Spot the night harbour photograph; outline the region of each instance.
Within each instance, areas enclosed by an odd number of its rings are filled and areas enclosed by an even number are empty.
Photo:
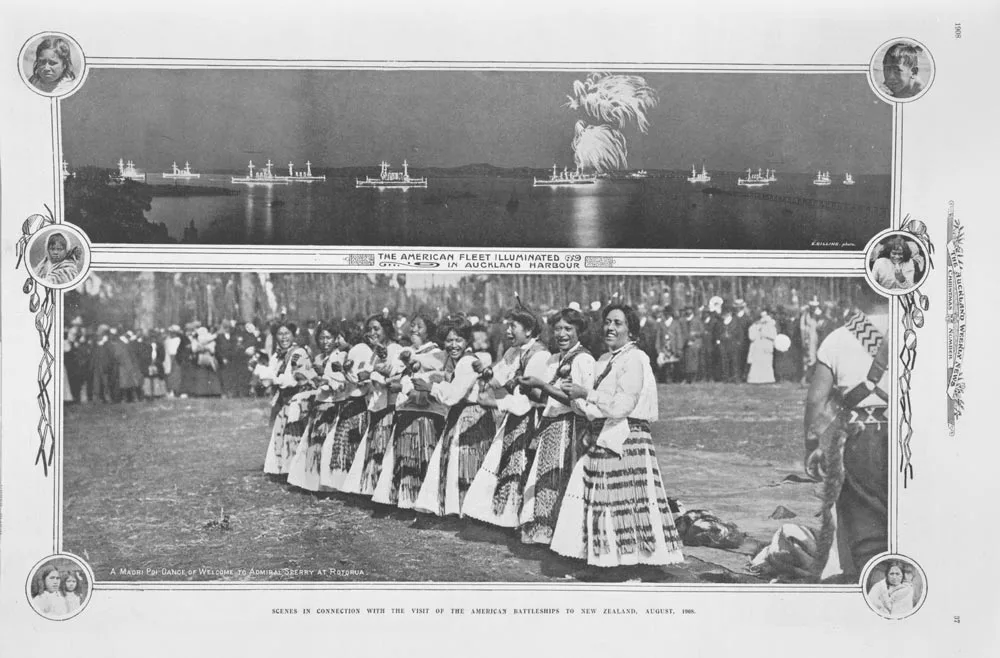
[[[865,73],[479,70],[269,70],[100,68],[63,104],[61,126],[66,220],[81,227],[94,242],[253,245],[328,245],[420,247],[857,250],[890,224],[893,108],[870,89]]]
[[[90,563],[97,581],[228,580],[471,582],[857,583],[865,563],[888,548],[888,301],[859,277],[393,273],[177,272],[92,271],[80,286],[64,294],[62,546]]]

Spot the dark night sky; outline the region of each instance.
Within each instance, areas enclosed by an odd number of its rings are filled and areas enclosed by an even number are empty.
[[[302,166],[308,158],[316,167],[371,166],[385,158],[397,167],[405,156],[412,166],[451,166],[486,162],[500,166],[573,165],[570,144],[578,114],[563,106],[574,82],[587,74],[569,72],[137,70],[92,69],[83,88],[62,104],[63,150],[72,168],[84,165],[114,166],[119,157],[133,160],[142,171],[166,171],[172,161],[191,161],[193,170],[244,169],[249,158],[260,164],[269,157],[282,168],[290,159]],[[660,95],[660,104],[649,113],[651,128],[645,136],[628,127],[629,167],[680,169],[704,162],[711,171],[772,167],[780,172],[851,171],[857,175],[890,173],[892,107],[876,98],[862,74],[642,73]]]

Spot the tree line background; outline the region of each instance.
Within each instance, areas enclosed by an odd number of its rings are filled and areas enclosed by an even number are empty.
[[[849,305],[857,297],[860,278],[806,277],[632,276],[608,275],[488,274],[435,278],[434,284],[411,289],[404,274],[249,273],[94,272],[75,293],[66,296],[66,322],[79,315],[86,324],[103,323],[144,330],[197,320],[212,326],[227,318],[241,322],[265,322],[284,315],[293,320],[328,320],[370,315],[384,309],[409,315],[419,310],[439,314],[463,312],[481,317],[487,314],[498,315],[516,304],[515,291],[533,311],[562,308],[575,301],[585,310],[593,300],[605,304],[616,297],[632,304],[672,306],[676,314],[683,306],[703,307],[713,295],[728,301],[741,297],[753,311],[762,308],[796,310],[815,296],[821,301]]]

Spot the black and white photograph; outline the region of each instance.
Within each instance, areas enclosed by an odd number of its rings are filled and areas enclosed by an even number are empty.
[[[57,33],[50,33],[35,36],[24,45],[19,61],[22,78],[34,92],[47,97],[65,97],[77,90],[83,81],[86,65],[83,51],[75,40],[65,34]]]
[[[991,156],[1000,151],[987,79],[1000,7],[974,0],[934,6],[902,0],[795,5],[772,1],[681,4],[401,2],[351,3],[172,1],[144,3],[6,0],[0,11],[0,252],[0,656],[133,656],[333,652],[363,655],[646,655],[996,656],[996,601],[964,565],[990,564],[999,539],[989,503],[996,499],[990,336]]]
[[[91,255],[87,238],[77,228],[70,225],[57,225],[53,224],[40,229],[27,244],[27,266],[33,277],[44,286],[54,289],[66,289],[77,285],[86,277]]]
[[[874,611],[884,617],[891,619],[903,619],[915,613],[923,603],[927,591],[926,576],[918,565],[908,558],[897,555],[889,555],[876,562],[868,572],[865,582],[865,598]]]
[[[862,382],[888,346],[887,301],[860,278],[460,274],[180,273],[95,272],[84,289],[67,297],[65,362],[72,395],[65,402],[64,542],[69,550],[86,551],[100,580],[150,579],[145,567],[195,580],[371,580],[464,582],[601,581],[753,583],[768,582],[854,582],[870,557],[887,550],[887,432],[884,366],[869,390]],[[827,482],[813,468],[828,444],[812,440],[838,430],[847,433],[846,483]],[[835,390],[855,390],[842,401],[854,422],[823,415]],[[839,516],[840,551],[831,551],[833,511]]]
[[[31,607],[44,618],[55,621],[60,621],[76,616],[89,601],[91,588],[91,582],[85,565],[77,558],[67,555],[59,555],[45,561],[36,567],[28,578],[27,591]]]
[[[75,176],[65,178],[66,217],[98,242],[263,245],[344,245],[414,247],[857,250],[890,224],[893,109],[872,93],[864,74],[783,72],[372,70],[120,70],[95,68],[84,89],[62,106],[63,155]]]
[[[913,235],[905,231],[892,231],[874,243],[868,252],[866,263],[866,271],[875,288],[891,296],[907,294],[919,287],[929,269],[930,262],[926,247]]]
[[[928,91],[935,75],[933,60],[927,48],[915,40],[907,38],[899,38],[882,45],[873,55],[870,70],[873,86],[882,97],[891,102],[898,103],[906,103],[918,99]]]

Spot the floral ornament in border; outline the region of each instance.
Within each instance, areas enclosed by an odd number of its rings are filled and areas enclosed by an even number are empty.
[[[927,295],[920,291],[920,284],[915,289],[898,297],[902,312],[902,325],[903,331],[902,344],[898,353],[902,369],[899,375],[900,404],[899,433],[898,440],[900,451],[899,469],[903,476],[904,488],[913,477],[912,453],[910,443],[913,432],[912,421],[913,409],[911,399],[911,378],[916,365],[917,329],[922,328],[925,320],[924,313],[930,309],[930,301]],[[926,224],[922,221],[906,217],[900,230],[908,232],[922,244],[927,254],[927,262],[922,283],[926,281],[933,264],[934,247],[929,237]]]
[[[22,293],[29,295],[29,311],[35,314],[35,327],[38,332],[42,354],[37,373],[38,392],[36,398],[40,413],[37,429],[39,443],[35,459],[35,465],[41,463],[43,473],[47,476],[52,465],[55,451],[55,435],[53,425],[53,405],[50,387],[54,377],[55,361],[52,344],[56,291],[40,283],[29,274],[22,287]],[[16,244],[17,270],[24,261],[27,270],[27,245],[34,234],[48,226],[56,224],[52,211],[46,206],[47,215],[35,214],[26,219],[22,225],[22,235]]]

